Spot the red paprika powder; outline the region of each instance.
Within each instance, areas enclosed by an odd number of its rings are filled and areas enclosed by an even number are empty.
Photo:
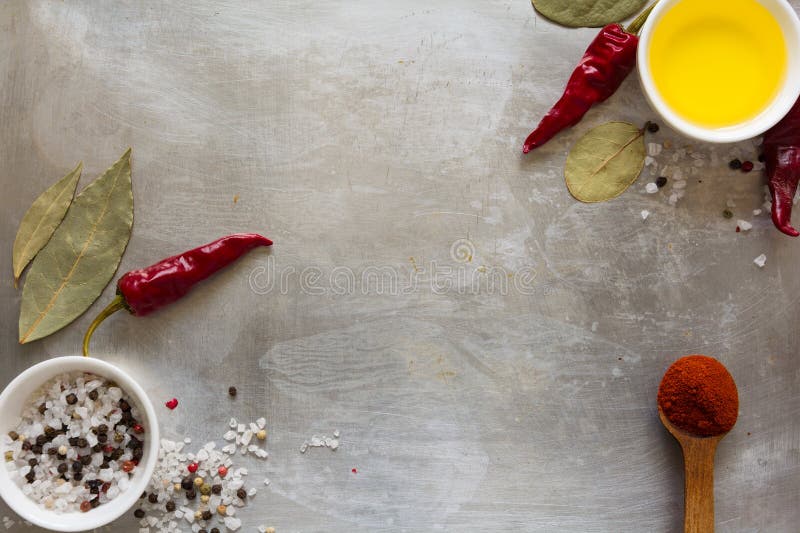
[[[738,414],[738,392],[733,378],[724,366],[714,358],[702,355],[689,355],[681,358],[671,365],[662,379],[658,393],[658,405],[668,420],[677,427],[695,436],[715,436],[728,432],[735,424]]]

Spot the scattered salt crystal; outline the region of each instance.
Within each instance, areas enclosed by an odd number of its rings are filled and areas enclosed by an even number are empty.
[[[679,197],[678,196],[676,193],[672,193],[669,197],[668,201],[670,205],[676,205]]]
[[[656,156],[660,154],[662,151],[662,145],[655,143],[648,143],[648,155],[652,156]]]
[[[736,204],[731,198],[727,199],[726,204],[727,207],[732,208],[736,207]]]
[[[264,481],[264,485],[267,486],[270,484],[270,480],[269,478],[265,478]]]
[[[756,216],[757,216],[761,215],[762,211],[761,209],[754,209],[753,211],[753,215]]]
[[[251,487],[247,492],[248,496],[252,497],[256,495],[258,491],[257,490],[255,487]]]
[[[656,183],[655,182],[651,182],[646,184],[645,189],[647,193],[652,194],[657,192],[658,191],[658,187]]]
[[[229,423],[229,427],[234,428],[238,427],[237,426],[237,422],[235,418],[231,418]]]
[[[266,425],[266,419],[262,417],[256,421],[257,426],[261,429],[264,429]]]
[[[239,433],[243,433],[246,429],[246,425],[241,423],[239,423],[237,427],[238,434]]]
[[[739,227],[741,231],[749,231],[753,227],[751,223],[747,221],[742,220],[738,220],[737,222],[737,226]]]
[[[754,259],[754,263],[760,268],[764,268],[766,261],[767,258],[765,254],[760,255]]]
[[[340,436],[340,432],[338,429],[333,432],[333,436],[336,438],[339,438]]]
[[[232,531],[236,531],[240,528],[242,523],[240,519],[233,517],[229,517],[224,518],[224,523],[227,528]]]
[[[249,445],[249,444],[253,437],[253,433],[252,431],[248,429],[243,434],[241,443],[245,446]]]
[[[654,158],[650,156],[646,156],[645,159],[645,165],[648,166],[652,165],[655,161],[655,159]]]
[[[678,181],[674,181],[673,184],[673,189],[684,189],[688,183],[684,180],[680,180]]]

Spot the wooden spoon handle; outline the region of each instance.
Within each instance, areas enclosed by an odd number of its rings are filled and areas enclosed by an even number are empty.
[[[714,437],[703,439],[685,439],[681,442],[684,454],[685,474],[685,512],[684,529],[685,533],[714,533],[714,457],[717,444],[720,440]]]

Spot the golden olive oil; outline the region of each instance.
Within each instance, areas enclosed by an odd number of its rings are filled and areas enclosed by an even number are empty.
[[[651,71],[656,88],[667,105],[685,120],[704,127],[724,127],[743,123],[756,116],[766,108],[777,95],[786,75],[787,65],[787,50],[782,30],[772,14],[756,0],[682,0],[669,9],[654,28],[648,56]]]

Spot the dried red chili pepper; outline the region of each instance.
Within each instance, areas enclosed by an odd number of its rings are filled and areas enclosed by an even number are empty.
[[[94,331],[103,320],[120,309],[125,309],[135,316],[144,316],[179,299],[189,292],[196,284],[229,265],[254,248],[273,245],[272,241],[258,234],[232,234],[205,245],[165,259],[146,268],[129,272],[123,275],[117,283],[117,295],[110,305],[103,310],[91,324],[83,340],[83,354],[88,355],[89,342]]]
[[[563,95],[544,117],[536,128],[526,139],[523,146],[523,154],[543,145],[561,131],[578,123],[593,105],[604,101],[617,91],[619,87],[636,65],[636,52],[639,40],[637,34],[655,4],[643,11],[625,30],[620,24],[609,24],[603,28],[588,47],[581,60],[568,81]]]
[[[791,224],[791,217],[794,197],[796,193],[800,179],[800,100],[799,98],[787,115],[764,135],[763,150],[769,188],[772,198],[772,219],[775,226],[782,232],[789,236],[796,237],[800,234]]]

